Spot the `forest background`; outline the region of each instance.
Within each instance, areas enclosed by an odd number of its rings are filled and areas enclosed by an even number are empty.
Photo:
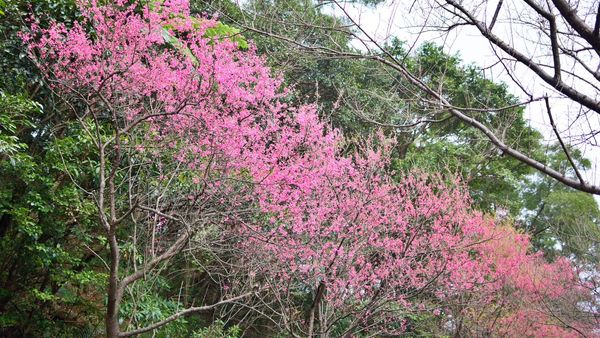
[[[419,301],[378,311],[354,303],[339,313],[327,308],[322,281],[306,286],[291,278],[286,292],[271,290],[268,285],[282,277],[270,270],[261,277],[261,265],[242,255],[265,255],[234,245],[248,238],[238,232],[223,237],[237,221],[273,224],[266,215],[226,214],[233,208],[246,210],[248,201],[227,199],[247,192],[242,184],[215,190],[202,209],[186,204],[194,177],[163,157],[171,154],[108,153],[106,168],[96,137],[110,144],[111,126],[87,121],[80,101],[52,84],[42,57],[25,46],[27,32],[43,32],[56,21],[70,27],[87,17],[75,1],[0,1],[0,265],[0,334],[7,336],[91,336],[149,332],[161,336],[239,336],[274,335],[324,336],[361,335],[450,336],[504,335],[496,321],[509,317],[516,334],[531,323],[520,319],[522,303],[529,299],[511,290],[520,286],[501,286],[510,301],[473,296],[479,292],[465,293],[450,301],[421,285],[396,285],[389,294],[371,296],[384,304],[402,290]],[[551,111],[548,97],[531,96],[523,102],[508,85],[486,76],[477,64],[467,64],[435,43],[411,43],[392,38],[379,45],[350,18],[331,14],[347,8],[334,1],[244,1],[191,1],[189,12],[215,24],[204,31],[204,37],[235,42],[222,57],[234,64],[250,53],[270,66],[267,77],[280,75],[285,94],[274,94],[269,98],[293,107],[312,107],[323,121],[320,131],[338,129],[343,138],[334,155],[375,161],[369,144],[385,153],[381,162],[391,181],[414,186],[415,191],[428,194],[418,183],[409,183],[409,177],[430,174],[436,188],[428,193],[442,200],[446,189],[464,192],[448,195],[465,201],[461,206],[510,228],[508,241],[525,241],[521,257],[537,256],[535,265],[550,268],[568,261],[579,286],[587,289],[588,298],[570,295],[567,303],[522,287],[529,293],[551,301],[527,314],[539,323],[532,335],[593,335],[597,327],[595,301],[600,211],[592,194],[600,190],[579,174],[593,166],[577,147],[581,139],[593,146],[594,128],[564,140],[558,130],[550,143],[526,120],[525,109],[529,103],[542,103],[548,114],[561,114],[559,104]],[[114,232],[97,225],[107,209],[98,205],[105,170],[125,183],[115,189],[125,211],[119,220],[134,219]],[[113,315],[116,331],[110,333],[112,264],[129,273]],[[139,195],[152,195],[155,184],[166,192],[159,198],[150,198],[157,208],[127,198],[135,194],[118,191],[123,187],[141,189]],[[121,156],[153,164],[131,175],[135,160],[118,170]],[[367,248],[369,265],[398,258]],[[185,235],[169,222],[202,228],[201,234]],[[161,37],[171,48],[180,49],[184,36],[165,35]],[[218,215],[217,225],[195,224],[208,215]],[[435,261],[431,256],[410,261],[410,267]],[[498,142],[472,123],[468,119],[479,120]],[[459,204],[446,205],[459,219]],[[127,142],[137,142],[139,134],[127,134]],[[556,283],[568,277],[542,276]],[[580,66],[562,78],[580,75]],[[361,5],[378,7],[378,2],[364,1]],[[274,256],[283,257],[283,253],[269,247]],[[162,176],[173,176],[164,187]],[[356,48],[357,41],[365,41],[365,48]],[[152,143],[140,143],[137,152]],[[300,265],[297,279],[305,276]],[[60,81],[59,67],[52,70]],[[583,103],[589,110],[579,115],[596,113]],[[524,263],[519,268],[535,270]],[[397,313],[392,319],[382,313]],[[531,313],[543,313],[542,320]],[[382,289],[380,280],[372,284]]]

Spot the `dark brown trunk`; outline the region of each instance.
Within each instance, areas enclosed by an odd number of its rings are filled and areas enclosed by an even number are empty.
[[[108,294],[107,310],[105,319],[106,331],[107,338],[117,338],[120,332],[119,323],[119,307],[123,291],[119,279],[118,271],[119,263],[119,254],[117,240],[114,231],[110,231],[109,237],[110,239],[110,254],[111,258],[110,267],[110,273],[107,292]]]

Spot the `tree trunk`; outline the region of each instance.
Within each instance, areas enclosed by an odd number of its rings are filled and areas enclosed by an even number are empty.
[[[122,286],[119,281],[118,273],[119,261],[119,252],[115,234],[109,234],[110,242],[110,254],[111,258],[110,267],[110,273],[108,285],[108,296],[107,309],[105,321],[106,327],[106,334],[108,338],[117,338],[120,332],[119,323],[119,307],[123,292]]]
[[[322,282],[320,282],[316,291],[315,297],[313,301],[313,303],[310,309],[309,318],[308,338],[312,338],[314,334],[314,324],[316,311],[318,311],[320,302],[325,290],[325,284]]]

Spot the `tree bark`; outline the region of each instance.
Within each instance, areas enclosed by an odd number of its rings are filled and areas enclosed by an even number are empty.
[[[110,265],[110,272],[108,284],[108,297],[106,317],[105,319],[106,323],[106,333],[108,338],[115,338],[119,337],[120,332],[118,315],[120,302],[122,297],[123,291],[119,278],[118,269],[120,256],[119,258],[118,244],[114,232],[110,237],[110,254],[111,258]]]

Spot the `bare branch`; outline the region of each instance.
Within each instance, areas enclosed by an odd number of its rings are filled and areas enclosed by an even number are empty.
[[[585,182],[577,167],[570,154],[563,140],[558,131],[551,113],[551,110],[548,97],[547,96],[544,98],[547,111],[552,128],[560,144],[562,149],[575,172],[576,175],[581,183],[585,183]]]
[[[482,22],[478,20],[458,2],[454,0],[446,0],[446,2],[455,8],[468,18],[469,22],[479,30],[482,35],[492,43],[519,62],[531,69],[535,74],[559,92],[565,95],[574,101],[580,103],[600,115],[600,102],[599,102],[570,86],[563,82],[561,79],[549,74],[541,67],[530,58],[518,51],[496,35],[491,32],[487,28]]]
[[[561,72],[560,59],[559,44],[557,34],[557,27],[556,20],[553,14],[547,11],[542,8],[532,0],[525,0],[526,3],[549,22],[550,28],[550,36],[554,67],[554,79],[557,83],[561,81]]]
[[[573,29],[584,39],[592,46],[598,55],[600,55],[600,39],[592,30],[577,14],[575,10],[567,1],[563,0],[552,0],[554,4],[561,14]]]
[[[499,0],[491,21],[488,27],[488,29],[490,32],[493,28],[496,22],[498,15],[503,4],[503,0]]]
[[[122,280],[120,284],[120,288],[123,288],[135,281],[143,277],[147,272],[151,270],[159,264],[169,259],[179,253],[183,248],[192,234],[189,225],[182,220],[153,209],[142,206],[139,208],[156,213],[162,217],[179,222],[185,225],[186,227],[183,234],[163,253],[144,264],[144,266]]]
[[[186,316],[194,313],[206,311],[211,310],[219,306],[234,303],[239,300],[250,296],[256,293],[253,290],[252,292],[248,292],[241,295],[220,301],[211,305],[202,306],[198,307],[191,307],[170,316],[165,319],[145,327],[137,329],[132,331],[119,333],[119,337],[128,337],[137,335],[154,330],[162,326],[183,316]]]

